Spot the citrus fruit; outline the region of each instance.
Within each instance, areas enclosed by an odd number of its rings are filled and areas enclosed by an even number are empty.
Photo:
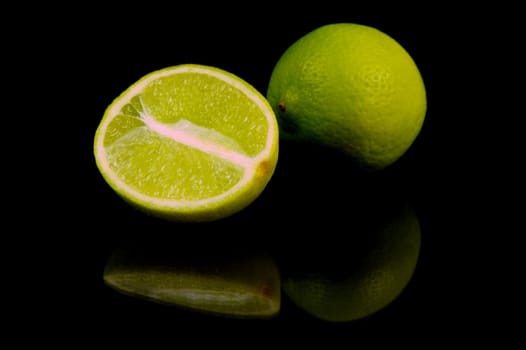
[[[134,83],[112,102],[106,110],[95,133],[94,144],[94,153],[97,166],[105,180],[123,199],[150,214],[177,221],[209,221],[223,218],[239,211],[256,199],[265,188],[275,170],[278,154],[278,128],[275,116],[265,97],[252,86],[237,76],[216,67],[191,64],[182,64],[151,72]]]
[[[270,255],[260,252],[220,254],[208,251],[204,253],[201,249],[202,245],[196,245],[194,250],[185,245],[160,239],[154,244],[140,241],[121,245],[113,252],[106,264],[103,275],[103,279],[106,285],[121,293],[132,297],[202,313],[242,318],[268,318],[276,315],[280,309],[280,277],[278,268],[274,260]]]
[[[297,141],[306,141],[336,149],[348,155],[359,168],[369,170],[382,169],[393,163],[403,155],[413,143],[420,131],[425,117],[427,105],[425,86],[419,70],[411,56],[400,44],[387,34],[373,27],[352,23],[335,23],[321,26],[303,36],[285,50],[272,71],[267,91],[267,98],[276,114],[282,138]]]
[[[370,213],[361,225],[349,225],[344,239],[340,228],[333,234],[325,234],[327,242],[319,242],[315,245],[301,247],[304,252],[294,257],[289,257],[291,262],[282,264],[283,278],[282,283],[283,291],[296,305],[309,314],[325,321],[336,322],[354,321],[371,315],[383,309],[397,298],[409,283],[415,271],[420,249],[421,234],[419,220],[414,211],[408,207],[396,210],[396,214]]]

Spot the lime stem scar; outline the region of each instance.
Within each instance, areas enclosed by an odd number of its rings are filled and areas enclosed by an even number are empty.
[[[279,102],[277,105],[278,109],[282,112],[284,112],[286,109],[285,103],[283,102]]]

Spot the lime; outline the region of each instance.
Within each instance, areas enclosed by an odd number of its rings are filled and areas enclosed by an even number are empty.
[[[388,35],[373,27],[351,23],[335,23],[322,26],[306,34],[287,48],[274,67],[268,84],[267,97],[277,116],[281,136],[285,139],[310,142],[333,148],[348,154],[355,164],[365,170],[376,170],[384,168],[393,163],[407,151],[420,132],[425,117],[427,104],[425,87],[420,72],[411,56],[398,42]]]
[[[149,301],[202,313],[241,318],[267,318],[275,316],[280,311],[280,277],[277,265],[271,256],[263,252],[238,253],[232,252],[222,254],[208,250],[201,250],[203,244],[192,247],[169,240],[158,239],[154,242],[139,241],[121,245],[112,253],[104,269],[103,278],[106,285],[125,295]]]
[[[96,131],[94,141],[94,155],[99,170],[107,183],[126,201],[150,214],[177,221],[209,221],[223,218],[239,211],[256,199],[265,188],[275,169],[278,156],[278,128],[275,116],[266,99],[254,87],[235,75],[215,67],[191,64],[182,64],[155,71],[143,77],[134,83],[112,102],[106,110]]]

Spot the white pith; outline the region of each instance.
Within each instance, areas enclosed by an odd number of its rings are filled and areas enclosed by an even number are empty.
[[[183,130],[179,130],[173,126],[158,122],[152,115],[142,114],[141,119],[146,125],[150,129],[161,135],[172,139],[180,143],[202,151],[219,157],[241,166],[246,169],[253,168],[254,166],[255,159],[229,149],[204,139],[187,133]]]

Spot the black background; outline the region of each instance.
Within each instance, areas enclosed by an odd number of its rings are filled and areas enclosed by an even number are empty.
[[[19,223],[44,227],[25,255],[38,257],[27,270],[36,282],[26,301],[33,307],[30,317],[19,322],[45,331],[39,336],[59,341],[65,333],[76,341],[125,343],[167,341],[174,347],[187,340],[195,345],[251,345],[308,344],[317,339],[330,348],[353,342],[376,343],[386,340],[403,344],[432,344],[460,337],[468,341],[493,337],[497,331],[483,326],[493,324],[496,307],[490,293],[502,278],[489,261],[497,255],[482,249],[489,239],[479,227],[488,225],[495,213],[487,215],[484,203],[495,191],[477,184],[494,179],[495,169],[486,162],[497,157],[497,151],[486,142],[481,154],[487,123],[480,110],[491,113],[478,72],[488,65],[487,54],[493,45],[502,45],[482,21],[470,24],[465,21],[467,14],[456,10],[419,6],[408,8],[358,8],[353,5],[289,8],[246,3],[234,8],[197,6],[146,6],[125,11],[83,8],[65,9],[60,19],[34,34],[43,48],[34,52],[47,69],[32,68],[44,73],[38,95],[45,96],[39,106],[56,112],[56,136],[39,143],[46,156],[36,158],[33,166],[45,185],[45,196],[54,203],[39,203],[38,220]],[[423,129],[410,150],[393,166],[370,180],[355,178],[339,156],[314,149],[300,157],[293,145],[280,144],[280,159],[274,178],[260,198],[244,212],[220,222],[202,225],[186,225],[163,222],[138,213],[116,196],[98,173],[92,151],[94,133],[106,107],[129,85],[153,70],[184,63],[196,63],[219,67],[240,76],[265,95],[272,68],[286,48],[301,36],[321,25],[339,22],[352,22],[373,26],[392,36],[411,54],[421,72],[428,94],[428,109]],[[101,276],[108,257],[123,238],[153,235],[198,235],[221,248],[217,238],[229,232],[228,240],[238,242],[239,249],[255,243],[284,254],[301,234],[331,237],[334,232],[345,232],[345,206],[358,191],[360,198],[381,198],[381,192],[403,197],[416,209],[422,228],[421,254],[413,278],[400,296],[389,306],[369,318],[352,323],[332,324],[310,317],[283,296],[281,314],[272,320],[240,320],[202,315],[124,296],[104,285]],[[312,208],[313,199],[330,203],[324,208]],[[331,174],[346,184],[342,190],[331,180]],[[46,121],[41,119],[33,126],[36,132]],[[478,87],[475,94],[468,93],[473,86]]]

